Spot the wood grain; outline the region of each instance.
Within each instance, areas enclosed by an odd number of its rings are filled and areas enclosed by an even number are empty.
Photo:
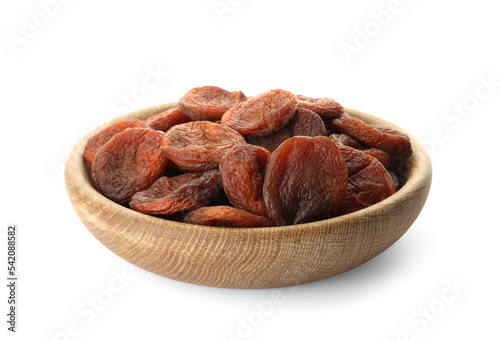
[[[410,161],[407,180],[404,186],[391,197],[375,205],[347,215],[312,223],[279,227],[241,229],[200,226],[170,221],[139,213],[114,203],[100,194],[93,188],[90,178],[88,165],[84,162],[83,151],[88,138],[108,126],[118,121],[129,119],[146,119],[155,114],[176,106],[175,102],[134,112],[115,119],[99,127],[80,140],[68,157],[65,170],[65,179],[68,195],[78,216],[91,233],[103,244],[113,252],[134,265],[167,278],[205,286],[232,288],[266,288],[290,286],[315,281],[341,273],[360,265],[378,255],[397,241],[415,221],[425,203],[431,184],[431,165],[429,157],[423,146],[410,135],[414,153]],[[346,112],[368,123],[385,125],[406,132],[400,128],[379,118],[347,108]]]

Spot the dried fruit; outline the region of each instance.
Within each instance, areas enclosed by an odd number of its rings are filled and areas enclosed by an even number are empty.
[[[277,131],[265,136],[259,137],[247,137],[246,139],[248,143],[267,149],[269,152],[273,152],[280,145],[287,140],[292,137],[292,133],[289,125],[285,125],[284,127]]]
[[[394,181],[390,174],[378,160],[361,151],[342,144],[337,142],[336,144],[345,162],[348,173],[348,185],[346,194],[338,208],[337,212],[339,215],[353,212],[374,204],[390,196],[395,192]]]
[[[220,120],[224,113],[238,103],[247,99],[246,97],[241,91],[232,93],[219,87],[213,86],[203,86],[194,88],[187,92],[178,102],[178,107],[180,111],[193,120],[207,120],[211,121]]]
[[[163,214],[167,215],[182,211],[195,209],[206,205],[215,199],[218,195],[222,187],[220,172],[215,169],[204,172],[194,173],[188,173],[173,177],[161,177],[147,190],[141,191],[132,196],[130,203],[130,207],[134,210],[145,213],[152,214]]]
[[[388,171],[391,176],[392,179],[394,184],[395,190],[396,191],[398,190],[400,186],[400,182],[399,179],[396,174],[392,171]]]
[[[124,204],[137,192],[149,188],[153,182],[161,176],[167,165],[168,160],[162,148],[164,133],[147,128],[134,128],[132,129],[127,129],[115,135],[105,144],[100,148],[95,157],[92,167],[92,179],[97,190],[105,196],[117,203]]]
[[[364,153],[377,159],[386,169],[390,167],[391,161],[391,156],[386,152],[379,149],[373,148],[369,149],[367,149],[363,150]]]
[[[146,125],[153,129],[165,132],[173,126],[191,121],[191,119],[184,114],[177,108],[173,108],[155,115],[146,120]]]
[[[148,126],[146,124],[138,120],[127,120],[125,121],[118,122],[108,127],[89,138],[86,144],[84,151],[84,157],[88,163],[92,165],[96,154],[101,147],[107,142],[115,135],[120,132],[128,128],[145,128]]]
[[[222,158],[232,147],[245,143],[245,139],[236,131],[226,126],[206,121],[197,121],[177,125],[168,130],[165,135],[164,142],[165,152],[170,160],[177,164],[182,169],[188,171],[202,171],[217,168],[219,163]]]
[[[299,108],[302,108],[311,110],[318,114],[321,118],[326,119],[330,119],[340,117],[344,111],[343,107],[336,101],[332,99],[328,98],[314,98],[308,97],[301,95],[297,95]]]
[[[295,95],[287,91],[276,89],[261,94],[238,104],[226,112],[221,119],[221,124],[232,128],[241,134],[246,137],[255,137],[264,136],[276,131],[285,126],[295,113],[298,107],[298,101]]]
[[[233,91],[232,93],[237,101],[237,102],[246,101],[247,99],[246,95],[241,91]]]
[[[410,157],[412,153],[411,143],[407,135],[389,128],[380,129],[375,126],[369,125],[354,117],[345,114],[338,118],[333,120],[332,121],[332,125],[341,132],[349,135],[366,145],[370,147],[379,149],[387,152],[392,155],[399,155],[403,157]]]
[[[362,147],[360,143],[350,136],[345,134],[340,134],[334,133],[330,135],[330,138],[347,146],[357,149],[362,149]]]
[[[222,158],[219,167],[225,192],[231,203],[234,207],[245,210],[253,214],[263,216],[267,216],[267,212],[263,197],[263,185],[266,169],[271,155],[266,149],[248,144],[244,144],[233,148]]]
[[[375,158],[381,162],[384,167],[388,168],[391,163],[391,156],[386,152],[379,149],[373,148],[366,148],[359,144],[355,139],[348,135],[344,134],[337,134],[333,133],[329,137],[336,142],[341,143],[346,146],[356,149],[361,150],[367,154]]]
[[[311,137],[320,136],[326,136],[327,132],[324,124],[320,116],[311,110],[299,107],[296,113],[292,118],[290,123],[291,133],[292,136],[307,136]]]
[[[97,190],[110,199],[121,204],[128,204],[134,210],[172,220],[211,226],[244,227],[264,227],[311,222],[355,211],[376,203],[393,194],[407,176],[412,150],[409,136],[386,126],[369,125],[345,113],[343,107],[333,99],[298,96],[280,89],[268,91],[248,100],[242,91],[230,92],[216,86],[205,86],[191,89],[179,100],[178,107],[156,114],[145,121],[133,120],[116,123],[88,140],[84,154],[85,158],[92,166],[92,179]]]
[[[268,166],[264,182],[264,198],[270,219],[278,225],[302,223],[320,219],[332,217],[347,191],[347,170],[341,154],[333,142],[327,137],[319,136],[317,137],[293,137],[282,144],[272,153]]]
[[[211,206],[207,207],[203,207],[195,210],[187,214],[184,220],[185,223],[195,224],[208,226],[229,227],[268,227],[272,226],[270,220],[262,216],[255,215],[243,210],[227,206]]]

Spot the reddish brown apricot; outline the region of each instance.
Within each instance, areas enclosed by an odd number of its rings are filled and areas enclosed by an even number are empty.
[[[246,137],[257,137],[267,135],[278,130],[287,124],[297,110],[298,106],[297,96],[287,91],[276,89],[264,93],[242,102],[233,107],[224,114],[221,119],[221,124],[232,128],[241,134]]]
[[[386,152],[379,149],[374,148],[370,148],[370,149],[361,150],[365,153],[377,159],[386,169],[390,167],[391,161],[391,156]]]
[[[299,108],[287,124],[279,130],[268,135],[260,137],[246,137],[248,143],[265,148],[270,152],[272,152],[285,141],[294,136],[310,136],[308,137],[322,136],[326,136],[326,128],[321,118],[317,114],[310,110]]]
[[[403,138],[408,139],[408,136],[405,134],[401,132],[386,126],[381,125],[377,125],[373,124],[375,125],[370,125],[373,127],[384,133],[396,136],[399,136]]]
[[[194,88],[187,92],[178,102],[178,107],[180,111],[193,120],[197,120],[201,121],[206,120],[213,121],[220,120],[224,113],[238,103],[247,99],[246,97],[241,91],[233,93],[216,86],[204,86]]]
[[[105,144],[100,148],[95,157],[92,167],[92,176],[93,182],[97,190],[112,201],[122,204],[126,204],[136,192],[149,188],[153,182],[161,176],[167,165],[168,160],[162,148],[164,133],[148,128],[135,128],[131,129],[127,129],[115,135]]]
[[[361,144],[353,138],[351,136],[344,134],[340,134],[334,133],[329,136],[329,137],[335,141],[339,142],[347,146],[357,149],[361,149],[363,148]]]
[[[84,157],[88,163],[92,165],[96,154],[101,147],[115,135],[120,132],[128,128],[145,128],[148,126],[146,124],[138,120],[127,120],[125,121],[118,122],[102,130],[90,138],[88,140],[85,147],[84,152]]]
[[[366,124],[357,118],[344,114],[339,118],[332,120],[332,125],[341,132],[349,135],[364,144],[372,148],[376,148],[384,151],[392,155],[398,155],[404,157],[410,157],[412,153],[411,143],[407,135],[389,128],[378,128],[374,126]]]
[[[374,204],[392,195],[395,191],[394,181],[390,174],[376,158],[370,156],[364,152],[336,142],[337,147],[343,157],[348,173],[348,183],[347,192],[336,213],[340,215],[350,213],[364,208]]]
[[[287,140],[292,137],[291,130],[289,125],[285,125],[284,127],[277,131],[265,136],[259,137],[247,137],[246,139],[248,143],[257,146],[264,148],[272,153],[280,145]]]
[[[196,121],[173,126],[165,133],[164,144],[165,152],[170,160],[176,164],[182,169],[188,171],[203,171],[217,168],[222,157],[233,147],[241,144],[245,144],[245,139],[236,131],[226,126],[207,121]]]
[[[321,118],[326,119],[330,119],[339,117],[344,111],[343,107],[336,101],[332,99],[328,98],[314,98],[308,97],[301,95],[297,95],[299,108],[302,108],[311,110],[318,114]]]
[[[206,205],[216,199],[222,187],[220,172],[215,169],[204,172],[194,173],[188,173],[173,177],[161,177],[147,190],[141,191],[132,196],[130,203],[130,207],[134,210],[149,214],[156,214],[169,215],[177,212],[195,209]]]
[[[292,136],[307,136],[311,137],[320,136],[326,136],[326,130],[325,125],[322,120],[320,116],[311,110],[299,107],[296,113],[292,118],[290,123],[291,133]]]
[[[396,192],[399,189],[400,185],[400,181],[396,174],[392,171],[388,171],[391,176],[392,179],[394,184],[395,190]]]
[[[271,221],[263,216],[255,215],[243,210],[228,206],[209,206],[200,208],[199,208],[187,214],[184,220],[185,223],[197,224],[199,225],[223,227],[268,227],[272,226]]]
[[[234,207],[245,210],[253,214],[263,216],[267,216],[266,208],[263,197],[263,183],[268,162],[271,155],[266,149],[248,144],[233,147],[221,160],[219,167],[225,192],[229,200]]]
[[[177,108],[173,108],[155,115],[146,120],[146,125],[153,129],[165,132],[173,126],[191,121],[191,119],[184,114]]]
[[[264,198],[270,219],[278,225],[302,223],[334,216],[337,207],[345,196],[347,189],[347,170],[341,154],[333,142],[327,137],[320,136],[316,137],[293,137],[282,144],[272,153],[268,166],[264,182]]]

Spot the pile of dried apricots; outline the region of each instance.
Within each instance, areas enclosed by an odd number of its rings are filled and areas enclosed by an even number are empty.
[[[345,113],[343,108],[337,101],[327,98],[310,98],[279,89],[271,90],[249,99],[240,91],[230,92],[216,86],[205,86],[191,89],[179,101],[177,107],[155,115],[144,121],[132,120],[117,122],[88,139],[83,155],[91,167],[91,175],[95,188],[107,198],[139,212],[200,225],[236,227],[259,227],[280,226],[321,220],[353,212],[374,204],[390,196],[398,189],[401,180],[393,171],[396,163],[413,155],[409,136],[387,127],[367,124]]]

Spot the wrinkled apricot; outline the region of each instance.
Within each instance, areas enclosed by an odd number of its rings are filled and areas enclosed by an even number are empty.
[[[221,160],[219,167],[225,192],[229,200],[234,207],[245,210],[256,215],[267,216],[267,212],[263,197],[263,183],[267,166],[271,155],[266,149],[249,144],[245,144],[234,147]]]
[[[299,108],[302,108],[311,110],[318,114],[322,119],[330,119],[339,117],[344,112],[344,108],[336,101],[332,99],[328,98],[314,98],[308,97],[301,95],[297,95]]]
[[[196,121],[173,126],[165,133],[164,144],[165,152],[170,160],[182,169],[186,171],[203,171],[217,168],[221,159],[232,147],[245,143],[245,139],[236,131],[226,126],[207,121]]]
[[[207,207],[201,207],[187,214],[183,221],[186,223],[196,224],[201,225],[223,227],[237,227],[241,228],[250,227],[268,227],[272,226],[270,220],[262,216],[252,214],[247,211],[228,206],[211,206]]]
[[[320,136],[324,136],[327,134],[325,126],[320,116],[311,110],[299,107],[296,113],[292,118],[290,123],[291,133],[292,136],[307,136],[311,137]]]
[[[241,102],[226,112],[221,119],[221,124],[232,128],[241,134],[246,137],[255,137],[264,136],[274,132],[285,126],[295,113],[298,107],[298,101],[295,95],[287,91],[275,89],[256,96],[246,101]]]
[[[184,114],[177,108],[173,108],[155,115],[151,117],[146,120],[146,125],[153,129],[165,132],[173,126],[191,121],[191,119]]]
[[[88,163],[92,165],[96,154],[99,149],[116,134],[128,128],[145,128],[148,126],[146,124],[138,120],[127,120],[125,121],[118,122],[108,127],[89,138],[86,144],[84,151],[84,157]]]
[[[353,138],[351,136],[344,134],[340,134],[334,133],[330,135],[330,138],[347,146],[349,146],[356,149],[361,149],[363,148],[361,144]]]
[[[270,152],[273,152],[280,145],[287,140],[292,137],[292,133],[289,125],[285,125],[284,127],[277,131],[265,136],[259,137],[247,137],[246,139],[248,143],[264,148]]]
[[[95,157],[93,162],[91,175],[96,189],[106,197],[117,203],[126,204],[136,192],[147,189],[161,176],[167,165],[168,160],[162,148],[164,133],[148,128],[134,128],[127,129],[115,135],[105,144],[100,148]]]
[[[181,112],[193,120],[201,121],[206,120],[213,121],[220,120],[224,113],[238,103],[247,99],[246,97],[241,91],[237,92],[230,92],[219,87],[213,86],[203,86],[194,88],[187,92],[178,102],[178,107]]]
[[[391,162],[391,158],[389,154],[386,152],[379,149],[373,148],[368,149],[362,150],[364,153],[377,159],[386,169],[389,168]]]
[[[327,137],[320,136],[316,137],[293,137],[282,144],[272,153],[267,169],[264,184],[264,198],[270,219],[278,225],[302,223],[334,216],[337,207],[345,196],[347,189],[347,170],[341,154],[333,142]]]
[[[360,120],[343,113],[342,117],[332,120],[332,125],[341,132],[349,135],[364,144],[370,147],[382,150],[392,155],[398,155],[404,157],[410,157],[412,153],[411,143],[407,135],[389,128],[382,128],[366,124]]]
[[[326,136],[326,128],[321,118],[311,110],[299,108],[286,125],[279,130],[268,135],[260,137],[247,137],[247,142],[264,148],[271,152],[272,152],[281,144],[288,139],[294,136],[310,136],[308,137],[322,136]]]
[[[132,197],[130,203],[130,207],[134,210],[149,214],[160,214],[169,215],[177,212],[195,209],[206,205],[217,198],[222,186],[220,174],[218,170],[215,169],[204,172],[194,173],[188,173],[173,177],[160,177],[149,189],[135,193]]]
[[[347,214],[364,208],[374,204],[390,196],[395,192],[394,181],[390,174],[378,160],[361,151],[342,144],[337,142],[336,144],[345,162],[348,173],[348,181],[347,192],[337,210],[337,214]]]

